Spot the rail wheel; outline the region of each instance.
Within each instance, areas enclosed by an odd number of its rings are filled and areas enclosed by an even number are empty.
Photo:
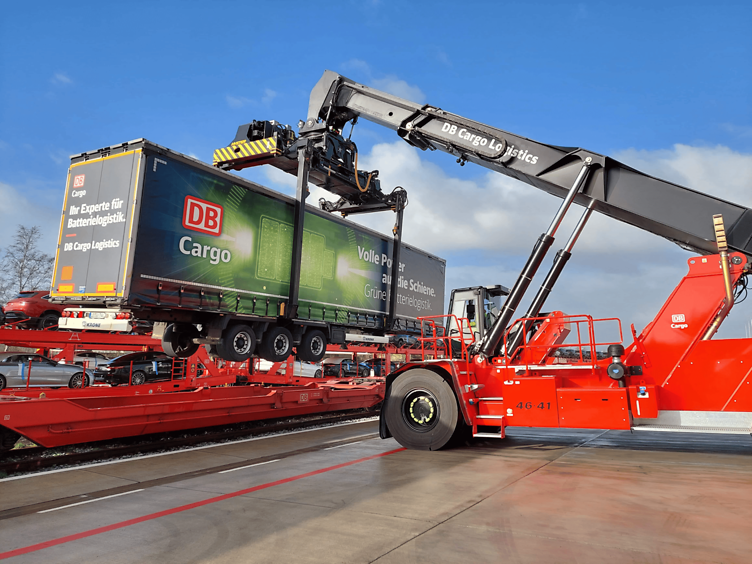
[[[391,385],[387,396],[385,416],[388,427],[395,439],[402,445],[408,448],[422,450],[437,450],[447,445],[452,438],[458,426],[459,412],[454,392],[448,382],[438,374],[424,369],[411,369],[398,376]]]
[[[189,357],[196,353],[200,345],[192,341],[199,336],[198,330],[193,325],[185,324],[170,324],[165,330],[162,339],[162,347],[165,353],[170,357],[185,358]]]
[[[256,347],[256,336],[254,331],[250,326],[243,324],[231,325],[226,329],[219,344],[217,346],[217,352],[220,357],[229,361],[242,362],[248,359],[253,353]]]
[[[0,453],[12,450],[21,435],[9,429],[4,428],[0,426]]]
[[[304,335],[297,349],[298,353],[297,355],[300,360],[312,362],[318,362],[323,358],[326,352],[327,340],[324,332],[318,329],[309,329]]]
[[[146,378],[146,374],[142,371],[138,370],[133,373],[131,379],[131,385],[136,386],[145,384]]]
[[[263,335],[263,339],[259,349],[260,356],[266,360],[273,362],[281,362],[287,359],[292,351],[293,341],[291,332],[283,327],[277,326],[273,326]]]

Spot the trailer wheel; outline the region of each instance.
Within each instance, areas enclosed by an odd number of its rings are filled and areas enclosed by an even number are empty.
[[[217,352],[220,357],[226,360],[236,362],[242,362],[248,359],[253,353],[256,347],[256,334],[250,326],[243,324],[231,325],[226,329],[219,344],[217,346]]]
[[[290,355],[292,351],[293,341],[291,332],[284,327],[274,326],[265,332],[263,336],[263,340],[259,348],[260,356],[266,360],[273,362],[281,362],[287,359]]]
[[[184,358],[189,357],[196,353],[200,345],[193,342],[193,339],[199,337],[198,331],[193,325],[183,324],[169,324],[165,330],[162,339],[162,346],[164,353],[171,357]]]
[[[454,435],[458,425],[459,411],[454,392],[448,382],[438,374],[424,369],[413,369],[400,374],[394,381],[389,389],[386,405],[385,418],[390,432],[401,445],[408,448],[422,450],[437,450],[447,445]]]
[[[144,371],[137,370],[132,374],[131,381],[131,385],[136,386],[145,384],[146,379],[146,375]]]
[[[297,355],[300,360],[311,362],[318,362],[323,358],[326,352],[327,340],[325,334],[320,329],[309,329],[303,336],[300,344],[297,348]]]

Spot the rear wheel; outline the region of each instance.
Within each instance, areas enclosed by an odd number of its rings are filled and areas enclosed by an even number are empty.
[[[408,448],[423,450],[437,450],[447,445],[452,438],[458,426],[459,412],[456,398],[452,389],[448,382],[438,374],[424,369],[412,369],[398,376],[391,385],[387,396],[385,416],[388,427],[395,439],[402,445]]]
[[[256,334],[250,326],[243,324],[238,324],[229,327],[225,330],[221,340],[217,347],[217,352],[220,357],[229,361],[242,362],[248,359],[253,353],[256,347]]]
[[[0,390],[4,389],[5,388],[7,383],[4,376],[0,375]]]
[[[136,386],[144,384],[146,380],[146,376],[145,372],[138,370],[133,373],[131,380],[131,385]]]
[[[196,353],[200,345],[192,341],[200,335],[195,326],[187,324],[170,324],[165,330],[162,339],[162,347],[165,353],[170,357],[185,358],[189,357]]]
[[[297,355],[300,360],[312,362],[318,362],[323,358],[326,352],[327,339],[323,331],[316,329],[309,329],[304,335],[297,349]]]
[[[290,355],[292,351],[293,340],[290,331],[283,327],[278,326],[274,326],[267,331],[263,336],[263,340],[259,348],[260,356],[266,360],[273,362],[281,362],[287,359]]]
[[[58,325],[59,321],[59,315],[51,313],[49,313],[42,316],[39,321],[39,329],[46,329]]]

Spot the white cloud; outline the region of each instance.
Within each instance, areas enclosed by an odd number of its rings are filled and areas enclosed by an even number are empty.
[[[748,138],[752,137],[752,126],[739,125],[728,123],[724,123],[719,126],[725,131],[741,138]]]
[[[247,97],[227,95],[226,100],[229,107],[233,109],[238,109],[255,102]]]
[[[258,106],[260,105],[268,107],[279,94],[275,91],[266,87],[258,100],[242,96],[226,95],[226,101],[229,107],[233,109],[239,109],[249,105],[254,106]]]
[[[407,82],[391,74],[378,79],[371,79],[371,85],[375,88],[381,90],[412,102],[423,103],[426,98],[425,94],[416,86],[408,84]]]
[[[72,79],[65,74],[61,72],[54,73],[54,74],[50,80],[51,83],[57,85],[65,85],[73,83]]]
[[[367,62],[359,59],[352,59],[340,65],[345,72],[353,71],[364,76],[364,80],[367,84],[375,88],[416,103],[423,103],[426,98],[425,94],[416,86],[408,83],[395,75],[391,74],[380,76],[376,76]]]
[[[264,94],[261,99],[262,104],[268,105],[277,97],[278,93],[272,89],[266,88],[264,90]]]

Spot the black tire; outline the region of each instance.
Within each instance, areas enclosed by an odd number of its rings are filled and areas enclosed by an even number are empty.
[[[140,370],[136,370],[138,371],[133,372],[131,379],[131,385],[135,386],[144,384],[146,380],[146,373]]]
[[[257,338],[254,331],[250,326],[243,324],[237,324],[229,327],[224,331],[220,342],[217,346],[217,352],[220,357],[228,361],[238,362],[242,362],[251,357],[256,347]]]
[[[84,379],[84,372],[78,372],[74,373],[70,380],[69,379],[68,387],[72,389],[78,389],[83,387]]]
[[[364,378],[369,376],[370,371],[367,369],[364,368],[360,370],[360,376]]]
[[[52,313],[48,313],[44,315],[39,319],[38,325],[40,329],[44,329],[58,325],[60,315]]]
[[[405,343],[404,341],[405,340],[401,338],[399,339],[398,339],[396,344],[397,346],[397,348],[403,348]]]
[[[0,375],[0,390],[3,390],[6,386],[7,383],[5,377],[2,375]]]
[[[401,374],[393,381],[387,396],[385,416],[388,427],[395,439],[404,447],[419,450],[437,450],[447,445],[453,438],[460,418],[456,397],[449,383],[438,374],[424,369],[412,369]]]
[[[198,330],[193,325],[185,324],[170,324],[165,330],[162,339],[162,346],[164,353],[171,357],[182,358],[189,357],[196,353],[200,345],[192,341],[199,336]]]
[[[322,370],[321,369],[317,369],[314,375],[315,378],[322,378],[323,376]]]
[[[314,362],[319,362],[324,356],[326,352],[327,340],[324,332],[318,329],[309,329],[304,335],[297,349],[297,358],[303,361]]]
[[[290,355],[292,351],[293,341],[291,332],[284,327],[274,326],[269,329],[264,333],[262,342],[259,347],[259,355],[266,360],[273,362],[281,362],[287,359]]]

